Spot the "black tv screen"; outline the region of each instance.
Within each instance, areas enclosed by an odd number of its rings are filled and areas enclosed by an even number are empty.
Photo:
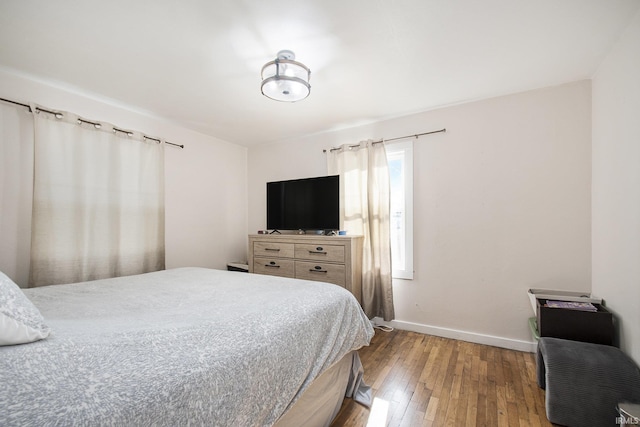
[[[339,175],[273,182],[267,182],[267,229],[276,230],[336,230],[340,229],[339,220]]]

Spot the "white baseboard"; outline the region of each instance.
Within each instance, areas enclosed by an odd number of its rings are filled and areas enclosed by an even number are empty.
[[[386,323],[382,318],[376,317],[372,319],[372,324],[390,326],[397,329],[415,332],[447,338],[510,349],[527,352],[536,352],[538,343],[505,338],[475,333],[440,327],[395,320]]]

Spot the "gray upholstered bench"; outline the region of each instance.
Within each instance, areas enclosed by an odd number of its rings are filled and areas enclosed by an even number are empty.
[[[616,407],[619,402],[629,402],[640,403],[640,371],[635,363],[618,348],[610,346],[546,337],[539,339],[537,357],[537,380],[540,387],[546,390],[545,404],[547,418],[553,423],[568,426],[615,426],[618,415]]]

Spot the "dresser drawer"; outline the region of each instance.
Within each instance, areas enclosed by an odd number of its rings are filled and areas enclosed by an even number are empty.
[[[270,242],[254,242],[253,252],[254,250],[254,256],[262,256],[284,258],[293,258],[295,253],[294,247],[294,243]]]
[[[294,261],[289,259],[255,257],[253,264],[253,273],[260,274],[265,274],[284,277],[295,277],[295,272]]]
[[[301,279],[327,282],[339,285],[345,288],[346,280],[346,272],[345,265],[336,264],[320,263],[300,261],[295,261],[295,277]]]
[[[295,258],[299,259],[312,260],[335,262],[345,262],[345,249],[343,245],[303,244],[295,243]]]

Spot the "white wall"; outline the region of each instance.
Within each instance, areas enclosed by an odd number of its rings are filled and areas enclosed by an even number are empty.
[[[0,69],[0,97],[29,103],[33,102],[49,108],[69,111],[87,118],[112,123],[122,128],[137,130],[151,136],[164,138],[171,142],[185,145],[184,149],[167,146],[165,159],[166,211],[166,268],[184,266],[199,266],[224,269],[228,261],[246,260],[247,210],[246,193],[247,189],[246,148],[198,133],[161,119],[117,105],[109,101],[75,93],[67,88],[59,88]],[[14,254],[3,247],[0,253],[0,268],[22,285],[26,285],[25,263],[16,263]],[[4,204],[0,209],[6,209]]]
[[[526,322],[533,314],[526,295],[527,288],[544,288],[591,291],[591,93],[590,80],[576,83],[460,105],[340,131],[250,149],[248,158],[249,228],[251,232],[265,227],[265,182],[326,174],[325,156],[321,149],[370,138],[387,138],[445,128],[448,132],[424,137],[415,142],[414,215],[415,280],[394,282],[397,327],[509,347],[530,350],[532,339]]]
[[[608,308],[617,315],[621,347],[640,364],[640,13],[638,13],[626,31],[602,63],[593,81],[593,291],[605,299]]]

